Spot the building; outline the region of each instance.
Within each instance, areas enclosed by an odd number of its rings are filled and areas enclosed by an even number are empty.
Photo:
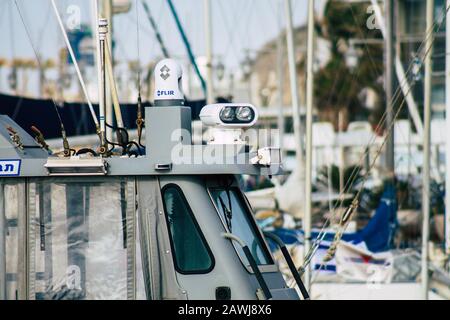
[[[421,44],[425,40],[426,22],[426,0],[402,0],[400,1],[394,1],[398,15],[396,30],[397,45],[396,49],[401,51],[399,52],[406,71],[417,56],[417,52]],[[433,69],[432,76],[432,118],[444,118],[445,106],[445,5],[445,0],[434,0],[434,4],[435,8],[434,12],[435,22],[437,26],[434,33],[435,40],[433,45],[432,64]],[[414,88],[414,97],[419,108],[423,109],[423,69]]]

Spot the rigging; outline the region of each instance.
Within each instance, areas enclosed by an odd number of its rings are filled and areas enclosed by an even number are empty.
[[[333,215],[327,218],[317,237],[306,256],[306,258],[300,271],[305,269],[306,265],[310,263],[319,246],[328,232],[324,229],[329,226],[330,223],[337,213],[333,213]],[[386,142],[386,138],[385,137],[374,158],[369,168],[365,173],[360,187],[350,207],[357,206],[357,202],[360,195],[368,178],[368,175],[373,168]],[[423,50],[423,48],[429,37],[433,36],[434,29],[438,24],[438,30],[446,19],[443,19],[440,23],[434,22],[433,26],[428,30],[426,30],[425,38],[421,43],[417,51],[417,56],[419,56],[420,52],[424,51],[421,60],[422,62],[430,52],[434,42],[435,38],[432,39],[432,43],[430,47]],[[346,221],[343,221],[343,217],[340,218],[341,223],[337,232],[331,248],[337,245],[341,238],[352,215],[357,210],[350,210],[350,208],[345,212],[350,214],[346,216]],[[341,207],[343,203],[342,195],[348,190],[350,190],[355,182],[353,178],[361,170],[362,166],[356,166],[352,172],[343,190],[340,195],[341,199],[339,202]],[[393,126],[401,111],[406,101],[404,96],[397,110],[394,115],[394,118],[390,126],[386,130],[386,136],[388,136],[393,129]],[[400,83],[393,95],[391,106],[392,106],[402,97],[401,92],[402,84]],[[415,84],[413,66],[414,62],[409,65],[404,82],[408,81],[408,77],[412,75],[413,76],[412,83]],[[387,111],[386,110],[378,123],[375,132],[385,124]],[[326,262],[324,258],[316,273],[312,283],[317,279],[318,272],[322,269]],[[361,156],[360,160],[363,161],[370,149],[366,148],[366,152]],[[450,8],[444,6],[442,15],[445,16]],[[329,258],[334,254],[332,249],[325,258]],[[375,133],[374,135],[368,145],[369,146],[372,144],[375,138]],[[412,89],[411,85],[405,96],[407,96]],[[338,205],[333,208],[336,209]]]
[[[64,150],[63,153],[65,157],[69,157],[74,151],[74,150],[70,148],[69,141],[68,143],[66,131],[57,105],[52,95],[51,99],[60,125],[61,135],[63,142],[63,146]],[[42,67],[41,61],[34,44],[32,40],[30,32],[26,24],[21,10],[17,0],[13,0],[17,9],[22,23],[33,51],[39,68],[43,68]]]

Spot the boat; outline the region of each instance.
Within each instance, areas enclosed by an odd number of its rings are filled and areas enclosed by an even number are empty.
[[[205,152],[220,152],[226,145],[217,142],[206,145],[192,145],[191,140],[191,109],[185,106],[182,91],[179,84],[182,75],[180,66],[173,60],[165,59],[156,66],[155,106],[145,108],[146,129],[145,144],[128,147],[130,141],[102,153],[88,149],[51,154],[43,140],[35,139],[8,116],[0,115],[0,285],[0,299],[299,299],[297,291],[287,285],[268,247],[265,236],[271,237],[283,247],[283,243],[273,234],[263,234],[256,224],[250,206],[234,175],[241,174],[277,174],[281,172],[275,149],[250,151],[238,140],[232,153],[228,152],[211,164],[205,163]],[[199,115],[207,125],[235,131],[252,125],[257,119],[256,108],[248,104],[217,104],[204,107]],[[293,267],[294,277],[303,289],[297,270]],[[174,150],[178,150],[180,156],[174,156]],[[287,262],[292,263],[290,256],[286,255]]]

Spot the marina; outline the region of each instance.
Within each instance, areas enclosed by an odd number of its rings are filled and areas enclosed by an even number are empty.
[[[2,41],[0,45],[0,300],[385,300],[450,300],[450,193],[450,142],[448,138],[450,103],[450,0],[397,1],[275,0],[260,1],[188,0],[36,0],[0,0],[0,26]],[[212,317],[219,314],[252,316],[271,313],[270,305],[224,305],[220,308],[186,304],[178,307],[178,315]]]

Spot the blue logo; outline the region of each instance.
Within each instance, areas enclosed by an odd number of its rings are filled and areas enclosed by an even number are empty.
[[[175,92],[172,90],[167,90],[169,91],[163,90],[157,90],[157,95],[158,97],[163,96],[171,96],[175,95]]]
[[[0,176],[17,176],[20,174],[21,160],[11,160],[7,159],[9,160],[0,160]]]

